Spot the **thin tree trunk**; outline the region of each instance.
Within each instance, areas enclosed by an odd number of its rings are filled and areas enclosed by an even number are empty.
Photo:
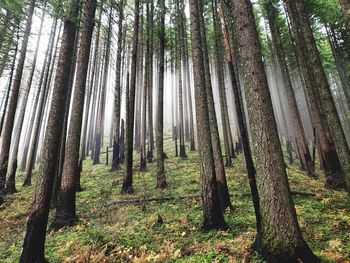
[[[135,0],[134,21],[133,44],[131,57],[131,71],[129,93],[127,99],[128,103],[127,112],[126,133],[125,152],[125,167],[126,167],[121,193],[124,194],[128,194],[133,193],[132,181],[133,165],[133,147],[134,125],[135,101],[136,75],[138,46],[139,28],[139,22],[140,2],[139,0]]]
[[[3,129],[1,133],[2,141],[0,151],[0,205],[4,202],[3,198],[5,185],[6,176],[8,167],[9,155],[13,129],[16,110],[19,96],[19,92],[21,84],[23,71],[26,57],[28,43],[32,25],[32,20],[34,12],[35,4],[36,0],[30,0],[30,2],[26,24],[26,26],[19,58],[17,66],[13,84],[11,89],[7,111]]]
[[[46,5],[44,5],[42,13],[41,21],[40,26],[38,33],[38,38],[36,44],[33,61],[32,62],[28,80],[23,90],[21,95],[22,99],[21,103],[18,105],[17,114],[17,119],[15,128],[14,132],[14,137],[12,140],[12,148],[11,157],[9,161],[10,162],[8,172],[5,189],[7,194],[12,194],[17,192],[15,184],[15,177],[17,169],[18,159],[18,153],[20,140],[22,132],[23,124],[30,90],[32,86],[32,83],[36,67],[38,52],[39,47],[41,39],[42,32],[45,15],[46,11],[45,12]]]

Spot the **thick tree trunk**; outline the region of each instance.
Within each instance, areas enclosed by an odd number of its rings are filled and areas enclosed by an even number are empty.
[[[72,63],[72,58],[74,50],[76,27],[75,19],[78,15],[79,7],[79,0],[72,0],[70,3],[70,10],[64,22],[64,30],[62,39],[59,59],[56,78],[52,96],[52,102],[50,111],[48,124],[45,136],[43,154],[42,156],[43,160],[41,170],[39,174],[33,201],[28,220],[26,233],[23,245],[23,249],[20,262],[46,262],[44,255],[44,246],[52,191],[54,179],[57,167],[57,156],[60,146],[60,139],[62,135],[62,129],[64,118],[64,114],[67,91]]]
[[[190,18],[191,24],[192,46],[193,68],[195,87],[195,95],[197,122],[197,131],[199,143],[202,189],[203,215],[203,223],[202,227],[205,229],[227,229],[228,227],[224,220],[220,203],[220,200],[217,188],[216,171],[214,162],[211,129],[211,124],[209,118],[209,111],[208,107],[206,81],[205,76],[203,46],[202,40],[204,40],[201,28],[200,16],[202,16],[201,9],[197,0],[190,0]]]
[[[202,44],[203,60],[204,64],[205,76],[205,81],[207,94],[206,95],[208,106],[210,125],[210,130],[212,139],[213,155],[216,173],[217,188],[221,205],[222,210],[231,209],[232,205],[230,201],[229,191],[228,190],[225,171],[223,160],[220,140],[215,109],[210,73],[208,51],[206,39],[205,26],[204,17],[200,16]],[[201,0],[198,0],[198,7],[200,13],[204,13],[202,4]]]
[[[32,20],[34,12],[35,4],[36,0],[30,0],[29,5],[28,13],[24,35],[22,45],[14,79],[10,94],[9,101],[7,108],[7,111],[3,129],[1,133],[2,141],[0,151],[0,206],[3,202],[3,198],[5,185],[6,176],[8,167],[9,155],[15,116],[19,95],[20,86],[21,86],[22,77],[26,56],[28,43],[32,25]]]
[[[238,50],[243,51],[239,53],[242,66],[243,77],[250,126],[253,156],[255,156],[257,188],[259,195],[259,200],[261,219],[261,230],[255,242],[255,249],[270,262],[296,262],[300,260],[304,262],[320,262],[305,242],[302,237],[295,210],[289,186],[275,119],[266,76],[262,60],[262,56],[251,3],[245,0],[232,1],[233,13],[233,18],[235,26],[235,35],[237,38]]]
[[[84,19],[83,17],[82,31],[77,60],[77,70],[75,86],[73,96],[72,108],[68,134],[68,138],[65,151],[65,155],[61,182],[58,201],[58,205],[55,217],[52,225],[56,230],[65,226],[71,226],[77,221],[76,210],[76,192],[78,183],[79,163],[79,153],[82,124],[82,120],[84,107],[84,99],[86,83],[92,36],[94,24],[96,5],[96,0],[88,0],[83,7]]]
[[[239,82],[237,79],[234,64],[232,51],[232,47],[234,45],[229,42],[233,40],[229,37],[229,32],[225,16],[221,4],[219,7],[221,19],[221,23],[222,29],[224,36],[225,56],[227,61],[234,98],[235,105],[237,118],[238,129],[240,136],[245,159],[246,169],[250,187],[251,191],[253,204],[256,218],[256,222],[257,236],[261,236],[261,218],[259,200],[259,196],[256,183],[256,171],[255,169],[251,151],[248,133],[248,130],[245,119],[245,115],[243,101],[241,100],[242,96]]]
[[[133,146],[134,124],[135,102],[136,76],[138,46],[139,28],[139,22],[140,2],[139,0],[135,0],[134,21],[133,44],[131,57],[131,71],[129,93],[127,98],[128,102],[127,113],[126,131],[125,154],[125,165],[126,169],[123,182],[121,193],[124,194],[128,194],[133,193],[132,181],[133,165]]]

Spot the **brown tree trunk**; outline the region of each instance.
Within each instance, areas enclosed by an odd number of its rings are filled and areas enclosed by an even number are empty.
[[[117,51],[116,66],[116,80],[114,94],[115,98],[114,105],[114,115],[113,123],[114,127],[113,144],[112,171],[119,169],[120,163],[120,143],[119,139],[120,135],[120,126],[121,104],[121,94],[122,90],[121,85],[121,69],[122,57],[123,35],[123,31],[124,9],[124,0],[120,0],[118,8],[119,8],[118,34],[118,41],[117,45],[118,47]]]
[[[266,76],[264,69],[259,41],[254,18],[252,4],[246,0],[231,1],[233,12],[233,18],[238,47],[242,67],[244,87],[249,119],[252,145],[252,151],[255,158],[257,187],[259,195],[259,200],[261,219],[261,230],[255,242],[255,249],[270,262],[296,262],[300,260],[304,262],[320,262],[303,239],[301,233],[296,214],[285,168],[281,146],[279,140],[278,133]]]
[[[17,112],[17,117],[16,124],[12,141],[11,151],[11,155],[8,173],[6,183],[5,189],[7,194],[12,194],[17,192],[15,184],[15,179],[18,161],[18,153],[20,140],[22,132],[23,125],[27,103],[35,71],[38,52],[39,47],[41,38],[43,25],[45,16],[45,12],[46,4],[43,8],[40,26],[38,33],[38,38],[36,44],[33,61],[32,62],[28,80],[23,90],[21,95],[22,99],[20,104],[18,105]]]
[[[65,104],[68,85],[72,63],[72,57],[74,50],[76,27],[76,19],[79,9],[79,0],[73,0],[68,3],[70,3],[70,8],[64,23],[64,29],[62,39],[59,59],[56,78],[52,96],[52,102],[49,115],[49,119],[44,141],[43,158],[42,166],[38,178],[36,188],[31,209],[29,215],[26,233],[23,245],[23,249],[20,261],[21,263],[28,262],[46,262],[44,255],[44,247],[47,223],[48,219],[51,196],[54,181],[54,177],[57,167],[57,154],[59,153],[60,141],[64,117]]]
[[[19,95],[20,86],[21,86],[22,77],[26,56],[28,43],[32,25],[32,20],[34,12],[35,4],[36,0],[30,0],[29,5],[28,13],[24,35],[22,45],[14,79],[10,94],[4,126],[2,130],[1,135],[2,141],[0,151],[0,205],[4,202],[3,198],[5,185],[6,176],[8,167],[9,155],[15,116]]]
[[[58,205],[55,217],[52,225],[56,230],[65,226],[71,226],[77,221],[76,210],[76,192],[78,183],[79,163],[79,153],[82,124],[82,120],[84,107],[84,98],[90,52],[92,36],[94,24],[96,5],[96,0],[88,0],[83,7],[84,19],[83,17],[82,31],[79,49],[75,87],[74,89],[71,115],[68,134],[68,138],[65,151],[65,155],[61,182],[58,201]]]
[[[204,40],[201,27],[202,6],[198,6],[203,4],[195,0],[190,0],[190,16],[191,26],[192,46],[193,68],[195,87],[195,98],[197,122],[197,135],[198,133],[201,173],[202,191],[203,213],[203,223],[202,227],[205,229],[227,229],[228,227],[224,220],[220,203],[220,200],[217,188],[216,171],[214,162],[210,120],[207,97],[208,94],[205,76],[206,72],[204,66],[203,42]]]
[[[157,188],[164,189],[167,185],[165,173],[164,162],[164,147],[163,143],[164,115],[164,81],[165,59],[165,39],[166,35],[165,30],[165,15],[166,11],[165,0],[159,0],[160,10],[160,17],[158,37],[159,37],[159,52],[158,85],[158,111],[156,139],[157,143],[156,145],[157,155]]]
[[[135,102],[136,76],[138,46],[139,28],[139,22],[140,2],[139,0],[135,0],[134,21],[133,44],[131,57],[131,71],[129,93],[127,98],[128,102],[127,113],[126,131],[125,154],[125,165],[126,169],[123,182],[121,193],[124,194],[128,194],[133,193],[132,181],[133,165],[133,146],[134,124]]]
[[[213,155],[216,173],[217,188],[221,205],[222,210],[231,209],[232,205],[230,201],[230,198],[226,178],[225,169],[224,167],[222,153],[216,115],[213,95],[210,72],[209,63],[208,51],[206,39],[205,26],[204,17],[200,16],[202,43],[201,41],[202,46],[203,58],[205,74],[205,80],[207,93],[206,95],[208,106],[210,125],[210,130],[212,138]],[[201,0],[198,0],[198,7],[200,13],[204,13],[202,4]]]

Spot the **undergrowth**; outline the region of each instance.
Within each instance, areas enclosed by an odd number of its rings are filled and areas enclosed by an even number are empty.
[[[77,193],[77,213],[80,219],[76,226],[47,234],[46,245],[46,257],[49,262],[219,262],[265,262],[249,249],[255,237],[255,218],[246,175],[243,156],[239,155],[234,161],[232,167],[226,169],[231,197],[234,208],[233,212],[225,214],[225,218],[230,227],[229,231],[213,231],[205,232],[201,230],[202,212],[201,208],[198,154],[187,150],[188,158],[184,160],[174,157],[173,143],[166,143],[166,151],[169,158],[166,162],[166,172],[168,187],[162,191],[156,190],[155,163],[149,163],[146,172],[138,172],[139,159],[135,153],[134,162],[134,186],[135,194],[126,196],[120,195],[124,168],[115,173],[110,171],[110,166],[105,165],[105,154],[101,159],[102,164],[93,166],[89,158],[85,161],[81,180],[84,191]],[[324,262],[350,262],[350,201],[346,194],[323,189],[324,181],[321,174],[319,181],[310,179],[296,165],[288,165],[288,175],[292,191],[305,192],[315,194],[309,196],[293,195],[299,221],[304,237],[315,253]],[[0,207],[0,262],[7,263],[18,262],[21,252],[27,217],[31,202],[34,186],[22,188],[23,175],[19,174],[17,178],[17,188],[19,192],[7,198],[5,204]],[[52,218],[54,211],[52,210],[49,217]],[[149,201],[150,197],[157,201]]]

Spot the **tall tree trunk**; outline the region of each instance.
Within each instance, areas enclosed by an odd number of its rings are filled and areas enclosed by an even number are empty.
[[[76,30],[76,20],[79,10],[79,0],[73,0],[69,2],[70,9],[64,21],[64,29],[62,39],[59,59],[56,78],[52,96],[52,102],[49,115],[49,119],[44,141],[43,160],[41,169],[38,178],[32,205],[29,215],[26,233],[23,245],[23,249],[20,261],[21,263],[28,262],[46,262],[44,255],[44,247],[52,190],[57,167],[57,156],[59,152],[60,144],[60,139],[62,135],[62,129],[64,118],[64,114],[66,98],[71,68],[73,63],[72,58],[74,49]]]
[[[213,155],[216,173],[217,188],[221,205],[221,209],[224,211],[232,208],[228,189],[223,161],[221,146],[218,128],[216,115],[213,94],[211,80],[209,64],[208,50],[207,45],[206,38],[204,17],[200,16],[202,43],[203,60],[204,64],[205,76],[205,81],[207,94],[206,95],[208,106],[210,125],[210,130],[212,138]],[[202,1],[198,0],[198,4],[199,12],[204,14],[203,10]]]
[[[126,132],[125,153],[125,167],[126,167],[121,193],[124,194],[128,194],[133,193],[132,181],[133,165],[133,146],[134,124],[135,102],[136,74],[137,64],[138,43],[139,31],[139,22],[140,2],[139,0],[135,0],[134,21],[133,44],[131,57],[131,73],[130,80],[129,95],[127,98],[128,102],[127,113]]]
[[[15,184],[15,177],[17,169],[18,159],[18,153],[20,140],[22,132],[23,125],[29,94],[31,88],[36,66],[38,51],[41,39],[43,25],[46,11],[45,12],[46,4],[43,8],[40,26],[38,33],[38,37],[34,54],[34,57],[32,62],[28,80],[24,87],[21,95],[22,99],[21,103],[18,105],[17,114],[17,119],[15,128],[14,132],[14,137],[12,140],[12,149],[10,161],[6,183],[5,189],[7,194],[12,194],[17,192]]]
[[[119,169],[120,163],[120,143],[119,139],[120,135],[120,126],[121,104],[121,94],[122,90],[121,83],[121,69],[122,57],[123,35],[123,31],[124,9],[124,0],[120,0],[118,6],[119,10],[118,33],[117,53],[116,64],[116,80],[114,94],[115,98],[114,103],[114,108],[113,123],[114,127],[113,144],[112,171]]]
[[[286,90],[287,99],[292,119],[293,128],[299,155],[301,164],[301,167],[307,171],[310,177],[315,177],[315,167],[314,167],[306,138],[296,100],[295,95],[290,77],[289,71],[285,57],[285,54],[282,42],[280,29],[277,23],[278,11],[271,0],[266,0],[265,4],[272,37],[272,41],[275,49],[277,58],[282,76],[283,83]]]
[[[349,191],[350,179],[350,154],[345,137],[335,106],[325,73],[323,69],[316,43],[308,20],[302,0],[294,1],[288,0],[284,0],[286,5],[291,22],[294,40],[295,41],[299,60],[301,63],[307,91],[314,124],[319,141],[320,154],[322,159],[322,163],[326,174],[326,187],[333,189],[337,189],[346,187]]]
[[[165,13],[166,13],[165,0],[159,0],[160,11],[159,30],[158,34],[159,40],[159,52],[158,85],[158,109],[157,128],[156,135],[157,165],[157,171],[156,169],[157,177],[157,188],[164,189],[167,185],[165,173],[164,162],[164,137],[163,133],[164,127],[164,81],[165,59]]]
[[[235,26],[235,34],[237,41],[240,58],[242,65],[243,78],[250,126],[253,156],[255,156],[257,188],[258,188],[261,219],[261,230],[255,242],[255,249],[270,262],[296,262],[300,260],[304,262],[320,262],[303,239],[300,231],[287,177],[281,146],[279,140],[278,133],[266,76],[262,60],[262,56],[251,3],[246,0],[231,1],[233,9],[233,19]]]
[[[212,6],[213,20],[215,36],[215,60],[217,73],[219,94],[220,101],[221,117],[223,135],[224,141],[226,165],[228,167],[232,166],[232,161],[231,157],[232,155],[230,147],[229,136],[230,131],[228,130],[230,126],[227,126],[228,121],[228,115],[226,95],[224,79],[224,74],[223,65],[224,59],[223,59],[222,36],[222,32],[220,28],[217,12],[217,8],[216,0],[212,0]]]
[[[150,50],[149,51],[149,62],[150,68],[149,66],[148,89],[148,104],[147,108],[148,126],[148,137],[147,154],[147,158],[148,162],[152,162],[153,161],[154,139],[153,118],[153,66],[154,62],[153,57],[154,50],[153,43],[154,43],[153,38],[154,28],[153,30],[154,24],[153,20],[154,10],[154,4],[152,0],[151,2],[150,13],[150,18],[148,22],[149,24],[150,22],[150,30],[149,35],[150,33],[149,46]]]
[[[44,109],[50,87],[50,70],[52,71],[55,64],[56,56],[57,51],[58,47],[60,32],[60,28],[59,31],[58,36],[54,53],[55,54],[52,60],[53,51],[55,43],[55,38],[57,27],[57,19],[55,19],[52,28],[50,37],[52,37],[51,41],[53,41],[49,45],[48,57],[46,63],[44,63],[42,74],[43,80],[39,84],[39,99],[35,119],[31,136],[28,155],[24,182],[23,186],[31,185],[32,171],[34,167],[37,147],[41,125],[43,121]]]
[[[235,70],[232,51],[233,42],[231,45],[232,38],[230,38],[228,26],[226,21],[227,17],[225,16],[221,4],[219,7],[221,20],[221,24],[224,37],[225,55],[227,61],[234,98],[237,118],[238,129],[240,136],[245,159],[246,169],[250,187],[251,191],[253,204],[256,218],[256,222],[257,236],[261,236],[261,218],[259,200],[259,196],[256,183],[256,171],[255,169],[251,151],[248,133],[248,130],[245,119],[245,115],[243,101],[241,100],[242,96],[239,82]]]
[[[2,140],[0,151],[0,205],[4,202],[3,198],[5,185],[6,176],[8,167],[9,155],[15,116],[21,83],[22,77],[26,56],[29,37],[31,31],[33,14],[34,14],[35,0],[30,0],[29,5],[28,13],[24,35],[22,45],[20,52],[20,56],[18,62],[15,76],[11,90],[6,116],[3,129],[1,134]]]
[[[71,226],[77,221],[76,210],[76,192],[79,178],[78,173],[80,173],[79,168],[79,153],[82,124],[82,120],[84,107],[84,98],[90,52],[92,36],[94,24],[96,5],[96,0],[88,0],[83,8],[84,19],[83,17],[82,31],[77,60],[77,70],[75,86],[73,96],[72,109],[72,113],[69,126],[68,137],[65,151],[65,155],[61,182],[60,187],[57,210],[52,226],[56,229],[66,226]]]
[[[208,92],[206,86],[204,63],[204,56],[203,52],[202,41],[205,40],[202,35],[200,17],[202,14],[200,11],[198,0],[190,0],[190,14],[192,43],[193,70],[195,86],[195,95],[197,123],[197,131],[199,143],[199,147],[201,172],[202,191],[203,213],[203,223],[202,227],[205,229],[227,229],[228,227],[224,220],[222,212],[217,188],[216,171],[214,162],[213,151],[209,113],[207,97]]]
[[[8,106],[8,102],[12,84],[15,68],[16,64],[16,60],[18,51],[19,41],[19,27],[17,30],[16,36],[17,34],[16,40],[14,52],[13,56],[13,60],[11,64],[8,86],[7,85],[6,93],[3,104],[3,112],[1,116],[0,125],[0,135],[1,135],[6,115],[6,111]]]

